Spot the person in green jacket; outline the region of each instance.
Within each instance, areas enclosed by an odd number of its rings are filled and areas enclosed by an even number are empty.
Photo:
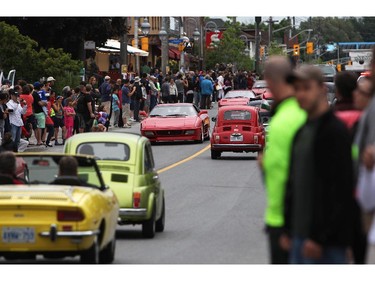
[[[268,141],[263,155],[260,156],[259,161],[264,174],[266,194],[266,200],[265,221],[270,247],[270,259],[272,264],[288,264],[288,252],[284,251],[280,246],[279,240],[282,233],[284,208],[284,195],[288,178],[292,143],[297,130],[306,122],[306,114],[300,107],[294,95],[294,87],[288,82],[288,78],[292,75],[293,68],[289,60],[284,57],[271,57],[267,62],[264,69],[264,76],[270,90],[274,97],[275,103],[272,110],[273,115],[268,130]]]

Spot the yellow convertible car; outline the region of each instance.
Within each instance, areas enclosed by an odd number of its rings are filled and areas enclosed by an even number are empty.
[[[32,259],[41,254],[47,259],[80,256],[81,263],[112,263],[115,255],[115,233],[119,209],[117,198],[112,191],[105,186],[98,167],[94,158],[87,156],[72,156],[78,161],[78,177],[66,177],[60,182],[55,180],[58,174],[59,162],[65,154],[25,154],[17,154],[17,157],[22,159],[27,171],[28,184],[20,185],[0,185],[0,255],[9,260],[16,259]],[[53,180],[55,184],[50,184]]]

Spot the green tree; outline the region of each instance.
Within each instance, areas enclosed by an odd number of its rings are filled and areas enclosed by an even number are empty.
[[[272,42],[270,47],[267,50],[268,57],[269,56],[285,56],[287,55],[284,51],[282,47],[279,46],[276,42]]]
[[[215,48],[207,51],[206,60],[206,64],[208,68],[214,68],[216,64],[232,64],[238,69],[244,69],[249,70],[253,68],[253,61],[244,52],[246,46],[244,42],[240,37],[241,33],[240,24],[238,23],[227,23],[227,29],[225,30],[222,38]]]
[[[0,68],[7,73],[12,69],[16,69],[16,75],[17,79],[23,79],[29,82],[33,82],[40,79],[42,77],[53,76],[57,80],[56,89],[61,89],[62,83],[66,81],[70,81],[75,84],[69,84],[73,86],[79,81],[78,75],[79,71],[82,66],[81,62],[72,59],[70,54],[64,53],[62,49],[55,49],[51,48],[47,50],[43,49],[38,50],[38,43],[27,36],[22,35],[17,28],[17,27],[9,25],[4,22],[0,22],[0,46]]]

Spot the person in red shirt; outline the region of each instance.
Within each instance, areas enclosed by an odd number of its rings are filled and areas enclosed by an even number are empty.
[[[64,108],[64,118],[66,130],[66,138],[64,139],[67,139],[72,136],[74,125],[74,119],[76,114],[73,106],[73,102],[72,98],[67,98],[66,101],[66,105]]]
[[[33,111],[33,105],[34,99],[31,93],[32,91],[29,85],[26,85],[22,87],[22,92],[20,95],[20,99],[25,101],[27,106],[27,110],[23,117],[25,120],[25,127],[28,132],[28,136],[31,137],[31,132],[34,131],[34,135],[36,135],[37,124],[36,121]]]

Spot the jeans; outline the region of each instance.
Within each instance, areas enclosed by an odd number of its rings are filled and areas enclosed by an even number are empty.
[[[194,105],[195,103],[196,107],[199,107],[200,101],[200,93],[195,91],[194,92]]]
[[[18,147],[20,142],[21,134],[21,127],[11,124],[11,130],[12,138],[15,143],[18,149]]]
[[[323,251],[322,255],[320,259],[313,259],[304,257],[302,253],[303,246],[306,239],[300,238],[295,236],[292,240],[292,247],[290,255],[290,263],[293,264],[347,264],[346,255],[346,248],[338,246],[327,246],[323,247]]]
[[[150,100],[150,112],[157,104],[157,96],[155,95],[151,95]]]

